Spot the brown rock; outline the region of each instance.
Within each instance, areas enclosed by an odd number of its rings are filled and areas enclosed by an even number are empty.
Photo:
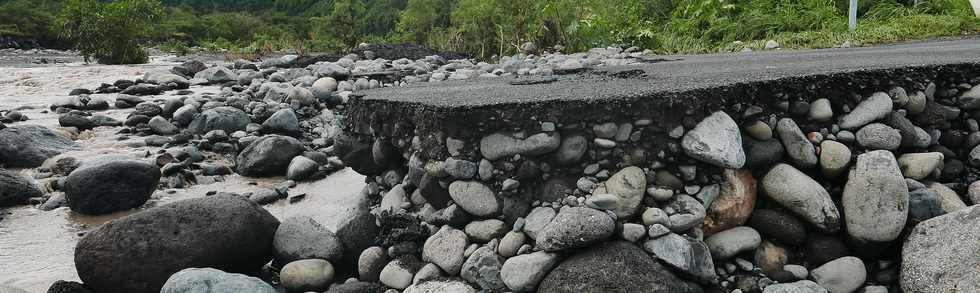
[[[754,208],[757,196],[757,182],[750,171],[746,169],[726,169],[723,173],[724,181],[721,186],[720,194],[711,204],[707,212],[702,229],[706,236],[738,226],[743,225],[749,218]]]
[[[788,252],[785,248],[768,241],[763,241],[762,243],[756,251],[755,258],[756,265],[762,269],[766,273],[771,273],[782,270],[783,266],[788,263]]]

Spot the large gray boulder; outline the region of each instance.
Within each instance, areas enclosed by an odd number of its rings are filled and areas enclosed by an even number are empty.
[[[763,189],[770,198],[777,202],[823,231],[832,233],[840,230],[840,214],[829,194],[820,184],[802,172],[787,164],[779,164],[772,168],[763,178],[762,183]]]
[[[29,199],[32,197],[38,197],[42,195],[41,191],[38,188],[32,181],[11,171],[0,169],[0,207],[7,207],[17,205],[27,204]]]
[[[196,134],[205,134],[213,130],[223,130],[227,133],[233,133],[236,131],[243,130],[252,121],[246,113],[239,109],[231,107],[223,106],[210,109],[204,111],[195,117],[188,126],[188,130]]]
[[[547,275],[538,288],[538,292],[546,293],[612,292],[621,293],[698,293],[703,292],[699,286],[680,279],[634,244],[622,241],[615,241],[602,243],[589,249],[578,252],[562,262]]]
[[[260,279],[240,274],[228,273],[212,268],[189,268],[180,271],[170,277],[159,292],[162,293],[236,293],[240,292],[261,293],[276,293],[277,291],[271,286]]]
[[[78,150],[79,146],[71,140],[45,127],[36,125],[18,125],[0,129],[0,165],[17,168],[31,168],[39,166],[47,159],[68,151]]]
[[[742,140],[739,128],[733,119],[724,112],[720,111],[712,114],[697,124],[695,128],[685,134],[682,141],[682,147],[687,155],[704,162],[724,168],[733,169],[740,169],[745,163],[746,157],[742,147]]]
[[[850,172],[848,180],[843,190],[842,201],[845,222],[848,234],[853,238],[862,242],[887,242],[895,240],[901,233],[905,225],[909,212],[909,194],[905,179],[902,175],[894,155],[890,151],[878,150],[859,155],[854,169]]]
[[[906,292],[936,293],[943,292],[977,292],[972,290],[980,289],[980,230],[980,204],[924,221],[915,226],[902,248],[901,288]]]
[[[146,162],[130,159],[105,159],[86,162],[69,174],[64,185],[65,196],[69,206],[74,211],[82,214],[93,215],[99,215],[136,208],[144,204],[156,189],[158,183],[161,176],[161,171],[157,166]]]
[[[275,262],[281,266],[294,261],[305,259],[323,259],[335,264],[342,261],[344,247],[339,238],[331,231],[308,216],[297,216],[284,219],[276,231],[273,243],[275,258]]]
[[[286,174],[289,164],[293,158],[303,153],[306,149],[301,142],[294,138],[286,136],[276,135],[267,135],[256,140],[248,145],[238,156],[236,162],[236,169],[238,173],[244,176],[256,177],[281,175]]]
[[[109,222],[90,232],[80,239],[75,249],[75,266],[79,276],[86,285],[100,293],[158,292],[170,276],[186,268],[211,267],[230,272],[253,272],[272,259],[273,251],[272,246],[274,234],[279,224],[278,220],[261,207],[243,197],[232,195],[216,195],[210,197],[190,199],[154,208]]]

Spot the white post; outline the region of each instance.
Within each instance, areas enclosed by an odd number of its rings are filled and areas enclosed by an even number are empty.
[[[853,32],[856,30],[857,20],[857,15],[858,5],[857,0],[850,0],[849,11],[849,23],[848,21],[850,31]],[[970,0],[973,1],[980,1],[980,0]]]
[[[979,17],[980,17],[980,0],[970,0],[970,2],[974,11],[976,16]]]

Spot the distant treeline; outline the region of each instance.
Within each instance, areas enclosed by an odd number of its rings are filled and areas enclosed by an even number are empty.
[[[847,0],[161,0],[151,0],[163,5],[159,16],[151,22],[140,42],[178,51],[194,46],[210,49],[252,53],[293,48],[308,51],[332,51],[351,47],[362,42],[416,43],[439,49],[466,52],[483,58],[516,52],[522,43],[533,42],[541,48],[560,44],[570,52],[613,44],[634,45],[664,53],[732,51],[748,47],[758,48],[766,39],[775,39],[785,47],[830,47],[846,42],[871,43],[980,32],[980,22],[972,14],[968,0],[861,0],[861,23],[856,33],[847,30]],[[66,3],[79,0],[0,0],[0,35],[31,36],[44,44],[64,42],[59,15]]]

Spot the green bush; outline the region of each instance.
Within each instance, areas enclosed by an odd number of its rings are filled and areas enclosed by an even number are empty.
[[[140,43],[152,30],[151,26],[162,13],[162,7],[159,0],[123,0],[107,3],[102,3],[95,0],[68,0],[63,5],[57,23],[61,31],[62,37],[74,43],[76,47],[86,59],[95,58],[98,62],[106,64],[131,64],[144,63],[148,61],[147,53]]]

